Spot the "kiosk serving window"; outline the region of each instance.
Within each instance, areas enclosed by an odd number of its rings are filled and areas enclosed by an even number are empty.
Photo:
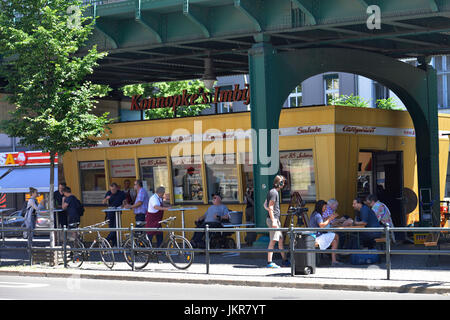
[[[198,202],[203,201],[203,187],[201,171],[201,160],[200,156],[185,156],[181,157],[172,157],[172,161],[174,197],[175,203],[186,202]]]
[[[152,195],[160,185],[161,186],[165,187],[166,191],[165,195],[166,201],[170,201],[170,197],[169,182],[167,161],[166,158],[153,158],[151,159],[140,159],[139,162],[140,172],[140,176],[142,180],[144,189]]]
[[[206,173],[209,199],[211,199],[213,193],[220,193],[223,202],[232,201],[238,201],[238,177],[236,163],[236,154],[228,154],[226,155],[205,155]]]
[[[106,187],[105,172],[104,161],[91,161],[87,162],[79,162],[81,189],[82,202],[86,205],[101,205],[106,192]]]
[[[315,177],[314,168],[313,154],[312,150],[302,150],[300,151],[294,151],[280,152],[280,173],[287,178],[287,182],[286,187],[282,189],[282,200],[289,201],[292,193],[298,191],[304,200],[316,201]]]

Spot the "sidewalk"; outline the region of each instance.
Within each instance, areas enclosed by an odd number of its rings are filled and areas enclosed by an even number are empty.
[[[65,269],[63,265],[52,267],[44,265],[37,265],[29,266],[25,259],[21,265],[3,260],[0,269],[0,275],[38,276],[43,277],[73,277],[97,279],[185,283],[275,287],[315,289],[396,292],[405,293],[450,294],[450,256],[440,256],[438,267],[427,267],[425,261],[427,256],[393,255],[392,259],[391,280],[386,280],[387,274],[384,261],[380,263],[371,265],[356,265],[346,264],[342,267],[333,267],[325,266],[316,268],[316,273],[308,276],[301,275],[291,276],[291,268],[265,269],[265,259],[252,259],[221,254],[210,254],[211,260],[209,274],[206,273],[205,254],[196,254],[194,262],[191,267],[186,270],[179,270],[173,267],[165,258],[161,264],[152,261],[144,270],[134,271],[125,263],[122,254],[118,253],[116,257],[116,263],[112,270],[107,269],[97,258],[84,263],[80,269]]]

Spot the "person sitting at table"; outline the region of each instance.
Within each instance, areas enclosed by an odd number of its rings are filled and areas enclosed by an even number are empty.
[[[336,213],[339,204],[337,200],[333,198],[327,201],[327,207],[325,211],[322,215],[323,219],[327,219],[331,214]],[[334,219],[328,224],[326,228],[341,226],[349,226],[353,224],[353,220],[347,216],[343,216],[343,217]]]
[[[222,227],[222,222],[230,219],[229,209],[222,203],[220,194],[212,194],[212,201],[213,205],[208,208],[204,215],[198,218],[195,222],[197,228],[203,228],[207,225],[211,228],[218,228]],[[204,232],[195,232],[193,237],[191,243],[194,247],[199,248],[203,247],[204,241]]]
[[[327,207],[327,203],[323,200],[316,201],[316,203],[314,212],[310,215],[309,228],[326,228],[331,222],[331,221],[337,217],[337,213],[333,213],[324,219],[322,215],[326,211]],[[332,232],[316,232],[315,235],[316,238],[315,243],[319,245],[320,250],[325,250],[331,246],[331,249],[335,250],[338,249],[339,237],[336,233]],[[331,266],[338,266],[343,264],[341,262],[337,261],[335,252],[331,254],[332,262]]]
[[[113,182],[110,185],[110,189],[105,195],[103,202],[103,204],[107,204],[110,207],[117,207],[115,208],[121,207],[125,204],[126,196],[124,192],[120,190],[117,184]],[[116,228],[116,212],[110,211],[106,213],[106,219],[109,220],[109,228]],[[114,248],[117,244],[117,236],[115,231],[111,231],[106,238],[111,243]]]
[[[360,213],[356,217],[354,224],[355,226],[373,228],[382,228],[373,210],[367,206],[361,198],[355,198],[353,201],[353,208]],[[359,236],[360,242],[364,245],[362,246],[371,249],[375,248],[375,243],[374,239],[381,236],[381,232],[361,232]]]
[[[163,220],[164,211],[168,210],[172,207],[168,206],[164,206],[164,200],[163,202],[165,192],[165,188],[161,186],[156,189],[156,193],[149,199],[147,212],[146,215],[146,228],[161,228],[159,221]],[[162,243],[163,239],[163,232],[159,231],[148,231],[147,234],[151,242],[154,236],[156,236],[156,240],[157,242],[156,247],[160,247]]]
[[[374,212],[377,217],[378,220],[382,226],[389,226],[390,228],[395,226],[394,225],[391,216],[390,210],[388,208],[385,204],[378,200],[377,196],[375,194],[371,194],[366,197],[366,202],[367,206],[371,208]],[[394,243],[395,243],[395,237],[393,232],[391,232],[391,238]]]

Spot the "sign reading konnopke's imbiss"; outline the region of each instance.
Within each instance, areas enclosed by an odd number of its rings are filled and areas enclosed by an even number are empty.
[[[225,102],[233,102],[242,101],[247,106],[250,102],[250,93],[249,84],[245,84],[245,89],[240,89],[239,84],[236,84],[232,90],[221,90],[222,87],[215,87],[214,93],[206,92],[203,87],[198,88],[198,93],[188,93],[187,90],[183,90],[183,93],[179,95],[175,95],[164,97],[157,97],[143,98],[142,95],[133,95],[131,103],[131,110],[138,111],[159,108],[172,108],[175,114],[177,108],[183,106],[189,106],[201,104],[211,104]]]

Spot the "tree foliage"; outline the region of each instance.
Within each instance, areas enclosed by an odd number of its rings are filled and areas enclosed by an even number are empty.
[[[203,81],[198,80],[186,80],[182,81],[177,81],[152,83],[129,85],[123,87],[122,90],[125,96],[131,97],[134,95],[141,95],[146,98],[156,97],[164,97],[182,94],[183,90],[186,90],[188,94],[198,93],[200,88],[204,87]],[[198,105],[178,107],[175,115],[172,108],[162,108],[145,110],[145,119],[156,119],[180,117],[193,116],[199,115],[204,109],[212,107],[210,104],[201,104],[201,97],[197,99]],[[203,89],[207,92],[209,90]]]
[[[98,62],[107,53],[99,53],[94,46],[83,56],[77,54],[80,47],[84,45],[93,29],[93,20],[78,15],[79,24],[75,26],[69,24],[71,17],[69,8],[80,8],[80,14],[85,9],[78,0],[13,0],[15,1],[0,1],[0,53],[3,59],[0,69],[0,75],[8,81],[4,89],[8,94],[8,101],[17,107],[11,112],[11,119],[1,122],[1,129],[10,136],[20,137],[23,145],[36,147],[53,154],[57,153],[61,155],[74,148],[87,146],[93,143],[93,138],[102,135],[108,122],[107,113],[98,118],[93,113],[95,98],[105,96],[110,88],[85,81],[86,76],[92,73]]]

